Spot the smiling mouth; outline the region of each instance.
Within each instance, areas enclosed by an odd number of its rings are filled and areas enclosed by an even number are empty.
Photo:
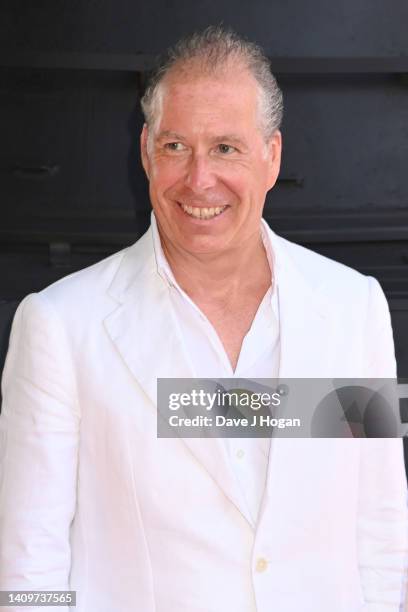
[[[208,220],[216,217],[222,214],[228,207],[228,205],[217,207],[196,207],[185,205],[179,202],[178,203],[179,205],[186,214],[196,219],[204,220]]]

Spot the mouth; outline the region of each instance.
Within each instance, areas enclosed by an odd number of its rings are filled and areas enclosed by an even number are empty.
[[[210,220],[223,214],[228,207],[230,206],[226,205],[217,207],[197,207],[186,205],[178,201],[177,203],[184,213],[191,217],[195,219],[202,220]]]

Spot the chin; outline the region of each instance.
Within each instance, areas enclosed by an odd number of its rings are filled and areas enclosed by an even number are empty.
[[[193,239],[185,239],[181,241],[180,245],[182,249],[190,253],[199,255],[200,254],[210,254],[219,252],[223,251],[226,247],[225,240],[221,239],[210,239],[207,237],[198,238]]]

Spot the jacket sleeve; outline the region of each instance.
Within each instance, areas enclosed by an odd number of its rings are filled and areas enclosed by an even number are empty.
[[[371,438],[360,440],[361,448],[359,474],[359,497],[357,543],[358,558],[363,592],[366,603],[364,610],[368,612],[399,612],[403,610],[406,599],[408,562],[408,499],[402,439],[398,438]],[[366,378],[397,378],[392,327],[387,301],[377,280],[368,276],[370,287],[365,331],[366,365]]]
[[[69,590],[70,558],[70,527],[75,511],[79,421],[79,412],[73,367],[64,330],[50,302],[42,293],[28,295],[19,305],[14,318],[2,381],[3,404],[0,419],[0,590]],[[5,612],[39,610],[43,607],[2,607]],[[69,608],[61,605],[58,610],[65,611]]]

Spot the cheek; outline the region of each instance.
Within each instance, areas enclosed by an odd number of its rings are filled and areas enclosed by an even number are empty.
[[[184,165],[181,160],[159,159],[161,160],[155,160],[151,167],[151,171],[150,180],[153,180],[160,191],[163,191],[178,182],[184,176]]]
[[[252,160],[249,165],[237,165],[227,169],[222,175],[224,184],[228,185],[230,189],[241,195],[242,198],[253,203],[258,200],[263,201],[265,197],[268,174],[268,168],[267,164],[263,158]]]
[[[243,214],[248,214],[253,208],[257,208],[256,204],[262,199],[262,189],[259,183],[252,173],[242,172],[233,177],[230,177],[224,181],[224,185],[226,185],[231,192],[233,192],[240,202],[240,208]]]
[[[246,168],[239,165],[231,165],[230,167],[222,168],[218,168],[215,174],[217,178],[217,183],[218,185],[234,194],[240,200],[246,200],[251,190],[251,183],[252,179],[251,175]]]

